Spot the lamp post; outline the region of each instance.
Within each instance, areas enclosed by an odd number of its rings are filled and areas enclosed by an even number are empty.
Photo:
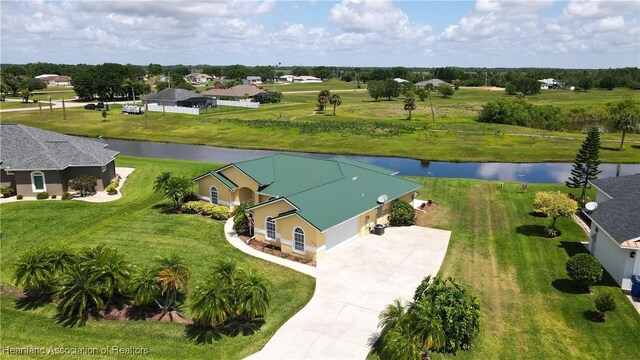
[[[276,92],[276,87],[277,73],[277,69],[280,64],[281,66],[281,62],[278,62],[274,67],[274,77],[273,79],[274,93]]]

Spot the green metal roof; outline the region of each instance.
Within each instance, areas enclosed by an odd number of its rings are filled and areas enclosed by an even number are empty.
[[[300,209],[297,213],[316,228],[322,231],[374,208],[378,206],[377,200],[379,196],[385,194],[391,200],[418,189],[422,184],[393,176],[397,171],[338,156],[331,159],[322,159],[286,154],[276,154],[271,156],[232,164],[252,178],[260,183],[262,193],[277,197],[283,197]],[[280,216],[291,214],[288,212]]]
[[[223,175],[216,172],[210,172],[210,174],[227,186],[230,189],[234,189],[238,186],[229,179]]]

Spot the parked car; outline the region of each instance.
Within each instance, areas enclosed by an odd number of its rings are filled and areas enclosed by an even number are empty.
[[[134,105],[125,105],[123,106],[122,107],[122,112],[126,114],[142,114],[144,113],[144,109],[142,106]]]
[[[96,108],[96,104],[86,104],[84,107],[84,109],[89,110],[95,110]]]
[[[105,110],[105,108],[106,108],[104,103],[102,102],[98,102],[100,103],[96,104],[96,110]]]

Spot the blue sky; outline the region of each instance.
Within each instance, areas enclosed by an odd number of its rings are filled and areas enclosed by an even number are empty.
[[[483,0],[469,1],[402,1],[380,0],[304,1],[99,1],[8,1],[1,1],[0,61],[5,64],[43,61],[61,63],[91,63],[115,62],[139,64],[225,64],[266,65],[280,62],[284,65],[390,66],[556,67],[565,68],[598,68],[640,66],[640,0],[622,1],[573,0],[569,1],[538,0],[518,1]]]

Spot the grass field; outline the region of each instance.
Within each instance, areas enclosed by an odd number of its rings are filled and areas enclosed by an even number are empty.
[[[13,265],[18,255],[36,245],[65,245],[76,247],[103,244],[116,248],[125,254],[130,262],[143,266],[151,263],[155,256],[176,253],[184,258],[192,273],[190,288],[203,281],[208,271],[217,260],[231,259],[244,269],[253,269],[263,274],[270,282],[272,304],[266,316],[266,324],[252,336],[225,337],[211,344],[200,345],[188,338],[186,326],[154,321],[90,321],[85,328],[66,328],[54,321],[55,308],[50,305],[27,311],[17,309],[14,299],[3,296],[1,307],[2,347],[43,346],[81,347],[126,346],[147,347],[153,359],[197,358],[240,359],[259,350],[280,326],[307,303],[314,291],[314,279],[289,269],[248,256],[232,247],[224,238],[223,224],[202,216],[188,215],[164,214],[158,205],[165,202],[150,190],[155,176],[162,171],[170,170],[175,173],[193,176],[212,169],[212,164],[177,161],[153,160],[119,157],[118,165],[137,168],[124,185],[124,198],[111,203],[93,204],[77,201],[56,201],[1,204],[2,221],[0,225],[2,233],[0,273],[1,283],[12,283]]]
[[[3,114],[3,122],[16,122],[70,134],[126,139],[212,145],[226,147],[408,157],[422,160],[531,162],[572,161],[584,137],[582,133],[556,132],[513,126],[478,123],[474,119],[484,103],[504,97],[502,92],[472,89],[461,89],[450,99],[433,96],[436,120],[432,122],[428,101],[418,101],[413,121],[406,120],[407,114],[403,109],[403,99],[373,101],[365,91],[340,91],[343,102],[337,109],[337,116],[331,116],[331,107],[323,114],[316,113],[316,92],[285,94],[282,104],[265,104],[259,109],[249,109],[220,107],[197,116],[177,114],[150,113],[148,117],[121,115],[116,105],[105,123],[98,114],[77,108],[67,110],[67,121],[62,121],[61,111],[43,114],[24,112]],[[580,107],[599,108],[608,102],[626,97],[640,100],[640,92],[624,89],[610,91],[594,90],[584,93],[550,90],[529,98],[534,104],[553,104],[565,109]],[[635,163],[640,162],[640,134],[627,134],[625,151],[616,151],[620,134],[602,134],[601,160],[606,162]],[[292,84],[287,86],[319,86],[339,88],[349,84],[341,81],[321,84]]]
[[[565,264],[571,255],[587,250],[579,241],[587,241],[587,235],[570,219],[560,219],[557,225],[562,233],[559,238],[549,239],[541,235],[551,220],[531,215],[533,198],[536,191],[554,189],[566,191],[564,185],[531,185],[526,193],[521,193],[519,184],[507,184],[503,191],[498,183],[485,181],[415,178],[425,185],[420,191],[422,200],[430,198],[439,206],[420,220],[422,224],[453,231],[446,257],[440,272],[445,276],[452,276],[479,295],[481,306],[481,331],[473,350],[460,352],[455,356],[444,356],[437,354],[432,358],[480,359],[640,359],[640,348],[636,347],[640,340],[640,316],[608,275],[594,289],[594,296],[575,292],[565,272]],[[609,315],[606,323],[593,322],[590,318],[595,294],[603,291],[613,291],[619,308]]]

